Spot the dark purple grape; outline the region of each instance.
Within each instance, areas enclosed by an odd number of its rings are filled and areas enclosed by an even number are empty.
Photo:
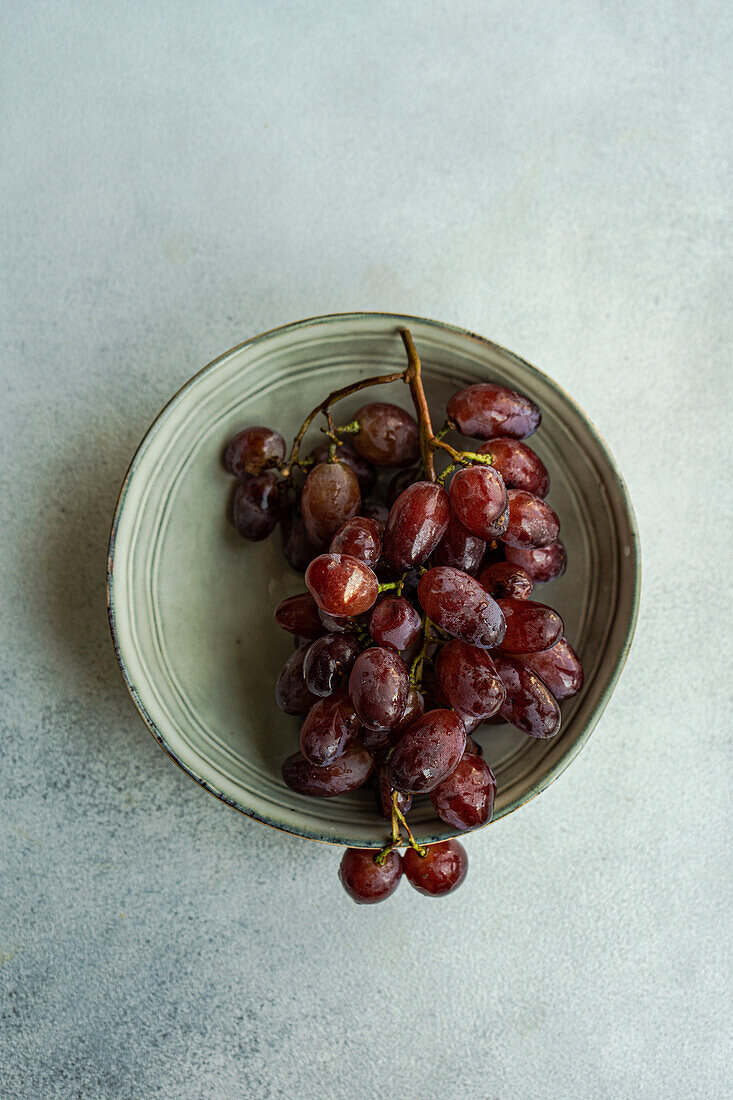
[[[491,723],[493,720],[493,716],[487,719],[481,718],[471,717],[462,713],[460,710],[456,710],[456,712],[462,720],[467,734],[468,735],[475,731],[477,728],[485,722]]]
[[[488,535],[487,536],[487,544],[491,544],[494,540],[501,539],[508,527],[510,515],[507,502],[507,507],[495,521],[487,526]]]
[[[476,465],[462,468],[453,475],[450,485],[450,501],[452,512],[468,531],[479,538],[486,539],[495,537],[495,525],[507,508],[507,492],[501,477],[491,466]]]
[[[552,737],[560,730],[561,714],[558,703],[541,677],[520,660],[496,654],[493,660],[506,691],[506,699],[499,712],[501,717],[529,736],[543,740]]]
[[[507,546],[506,554],[507,560],[524,569],[535,583],[541,583],[548,582],[564,574],[567,566],[567,558],[564,544],[558,539],[547,546],[535,549]]]
[[[399,470],[391,479],[387,487],[386,494],[387,503],[390,507],[407,487],[420,479],[420,466]]]
[[[363,497],[369,494],[374,487],[377,477],[377,472],[372,464],[364,458],[347,442],[343,442],[336,449],[335,460],[349,466],[355,474],[359,483],[360,490]],[[311,452],[311,456],[316,464],[322,464],[330,461],[330,441],[324,441]]]
[[[412,848],[408,848],[403,857],[403,871],[411,885],[423,895],[438,897],[447,895],[458,888],[467,876],[468,862],[466,851],[459,841],[453,839],[428,846],[426,857],[422,857]]]
[[[318,768],[307,761],[301,752],[294,753],[283,762],[282,773],[285,783],[292,789],[301,794],[319,797],[334,797],[356,789],[364,784],[370,777],[374,764],[372,755],[366,751],[360,741],[356,740],[352,742],[343,754],[332,763]]]
[[[563,620],[558,613],[546,605],[529,600],[513,598],[498,599],[506,624],[506,631],[500,647],[502,652],[514,655],[540,652],[552,648],[562,637],[564,630]]]
[[[426,793],[433,789],[453,771],[465,749],[466,732],[462,721],[454,711],[439,709],[427,712],[410,725],[400,739],[387,764],[387,774],[390,784],[395,788],[411,793]]]
[[[382,551],[382,532],[379,524],[375,520],[361,516],[355,516],[342,524],[332,538],[329,549],[330,553],[347,554],[363,561],[372,567],[379,561]]]
[[[507,561],[500,561],[486,567],[479,576],[479,581],[495,599],[510,597],[521,599],[528,599],[533,589],[533,582],[530,576],[519,566]]]
[[[418,598],[429,618],[448,633],[472,645],[488,649],[500,644],[504,636],[505,624],[500,608],[479,581],[452,567],[438,566],[430,570],[422,576],[418,585]]]
[[[329,697],[345,683],[354,662],[360,651],[360,644],[354,635],[348,632],[327,634],[312,643],[303,664],[303,672],[306,685],[313,694],[320,697]]]
[[[401,734],[415,721],[422,716],[425,710],[425,705],[423,696],[414,685],[410,685],[405,708],[398,722],[390,732],[392,739],[396,742]]]
[[[521,547],[534,548],[547,546],[557,540],[560,528],[559,520],[555,512],[546,502],[535,496],[522,490],[509,490],[509,522],[505,533],[501,536],[504,543],[509,547]]]
[[[437,815],[447,824],[462,830],[470,830],[486,824],[492,819],[496,789],[496,780],[490,768],[480,756],[464,754],[453,772],[431,792],[430,798]]]
[[[581,662],[566,638],[562,638],[557,644],[547,651],[522,655],[520,660],[540,676],[556,699],[560,700],[574,696],[581,690],[584,678]]]
[[[486,544],[484,540],[470,533],[455,516],[451,514],[446,532],[433,554],[433,559],[436,564],[454,567],[470,574],[474,574],[480,568],[486,548]]]
[[[238,477],[258,474],[268,467],[273,466],[284,460],[286,452],[286,443],[281,434],[267,427],[256,426],[245,429],[237,434],[225,450],[224,463],[228,471]]]
[[[386,769],[384,765],[379,765],[375,772],[375,793],[378,808],[383,817],[390,821],[392,814],[392,795],[393,791],[386,776]],[[404,815],[408,812],[412,804],[412,795],[402,792],[398,792],[397,803],[398,807]]]
[[[329,765],[342,756],[359,731],[359,723],[346,691],[344,687],[328,698],[320,698],[310,709],[301,728],[300,735],[300,750],[305,759],[311,764],[318,767]]]
[[[267,471],[258,475],[246,477],[238,486],[234,496],[233,507],[233,522],[240,535],[249,541],[259,541],[269,536],[274,529],[283,510],[283,496],[280,491],[280,480],[277,474],[271,471]]]
[[[301,496],[301,511],[308,535],[312,543],[320,548],[326,547],[337,530],[344,521],[358,514],[361,506],[361,496],[358,479],[350,467],[340,462],[318,464],[311,469],[304,484]]]
[[[319,608],[318,612],[320,620],[328,633],[340,633],[354,629],[356,621],[354,618],[334,616],[328,614]]]
[[[493,468],[501,474],[507,489],[521,489],[543,498],[548,494],[550,486],[549,473],[537,454],[527,445],[519,440],[508,438],[492,439],[478,448],[479,454],[491,454],[493,458]]]
[[[505,692],[492,660],[487,651],[468,644],[460,639],[454,639],[439,651],[435,663],[438,681],[449,703],[465,718],[482,720],[498,712],[504,700]]]
[[[280,627],[292,634],[311,639],[317,638],[327,633],[320,619],[317,606],[312,596],[306,592],[289,597],[281,601],[276,607],[274,613],[275,620]]]
[[[374,520],[380,525],[380,531],[383,533],[387,521],[389,509],[384,505],[375,501],[363,501],[360,515]]]
[[[278,707],[286,713],[292,715],[306,714],[317,700],[316,696],[309,690],[305,683],[303,673],[303,663],[311,642],[306,642],[295,650],[286,661],[279,675],[276,687],[276,700]]]
[[[372,904],[385,900],[396,890],[402,876],[402,861],[398,851],[392,850],[387,856],[382,865],[377,865],[374,858],[377,853],[371,850],[347,848],[342,856],[339,872],[339,878],[347,894],[358,904]]]
[[[388,466],[397,467],[408,466],[415,462],[419,456],[419,439],[418,426],[414,417],[399,406],[383,402],[377,402],[362,406],[353,417],[360,424],[360,430],[353,438],[353,445],[362,456],[377,466]]]
[[[392,505],[384,534],[384,551],[387,561],[397,570],[404,571],[422,563],[428,558],[445,534],[450,516],[450,508],[448,495],[444,488],[436,483],[422,481],[409,486]]]
[[[528,437],[538,428],[541,421],[541,411],[528,397],[495,383],[479,383],[470,386],[453,395],[447,406],[448,417],[453,421],[462,434],[483,440],[506,436],[521,439]]]
[[[409,676],[407,668],[399,655],[392,650],[382,647],[371,647],[359,655],[352,669],[349,680],[349,693],[356,711],[363,725],[371,729],[390,729],[400,721],[406,706],[409,688]]]
[[[281,538],[283,554],[291,567],[300,573],[304,573],[308,565],[320,551],[310,542],[302,517],[297,509],[293,508],[286,512],[281,522]]]
[[[381,597],[372,610],[369,625],[369,630],[374,641],[380,646],[386,646],[398,651],[408,649],[421,635],[421,620],[417,610],[402,596],[388,595]]]
[[[306,584],[318,606],[328,614],[340,617],[353,617],[371,609],[378,596],[379,586],[376,576],[370,567],[358,559],[345,555],[327,553],[320,555],[309,565],[305,575]]]
[[[372,730],[363,725],[361,729],[360,737],[366,749],[374,754],[378,754],[380,750],[384,749],[394,743],[394,739],[392,731],[382,729]]]
[[[463,755],[473,755],[483,757],[484,751],[481,745],[471,737],[467,735],[466,742],[466,748]]]

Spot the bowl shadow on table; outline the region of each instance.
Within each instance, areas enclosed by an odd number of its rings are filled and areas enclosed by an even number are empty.
[[[56,485],[51,521],[53,528],[53,554],[48,567],[39,569],[37,550],[31,543],[20,548],[30,573],[28,613],[33,633],[41,632],[54,660],[58,686],[55,704],[58,720],[65,723],[75,739],[80,739],[86,774],[106,777],[112,801],[120,790],[142,792],[143,797],[160,805],[178,801],[182,812],[190,812],[189,798],[199,801],[198,821],[204,805],[224,812],[206,819],[229,822],[228,831],[236,846],[243,845],[242,824],[246,836],[270,837],[271,842],[286,844],[292,839],[273,830],[264,830],[240,816],[195,786],[157,747],[129,696],[115,657],[106,614],[105,563],[111,524],[118,495],[131,457],[147,423],[148,412],[130,416],[131,426],[124,439],[116,439],[113,449],[102,444],[90,454],[89,439],[100,435],[98,417],[88,431],[78,429],[75,438],[85,443],[60,444],[55,463]],[[212,843],[220,844],[227,826],[212,834]]]

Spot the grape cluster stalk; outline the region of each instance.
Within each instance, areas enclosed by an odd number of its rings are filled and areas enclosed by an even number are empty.
[[[341,796],[371,782],[378,809],[392,829],[381,850],[346,848],[338,873],[344,889],[355,902],[368,905],[391,896],[404,875],[416,891],[435,898],[455,891],[467,875],[467,853],[457,838],[422,847],[407,822],[414,799],[429,798],[439,819],[463,834],[491,821],[498,784],[479,742],[472,736],[483,724],[510,723],[531,738],[554,738],[561,726],[561,701],[579,693],[584,680],[581,662],[567,639],[562,617],[548,605],[532,599],[535,585],[560,577],[568,564],[557,515],[546,501],[551,479],[540,457],[524,441],[541,426],[541,410],[527,397],[492,381],[461,388],[449,401],[444,425],[435,432],[422,381],[420,359],[409,330],[401,329],[408,364],[402,371],[361,379],[330,393],[305,419],[288,454],[284,436],[269,427],[251,426],[238,433],[225,449],[224,466],[238,479],[231,518],[245,540],[260,541],[280,527],[284,557],[304,577],[305,591],[278,603],[274,621],[294,638],[294,650],[282,668],[274,691],[278,708],[300,719],[299,748],[281,765],[285,784],[300,794],[323,798]],[[407,385],[416,415],[383,400],[362,405],[347,423],[338,425],[331,410],[342,400],[371,386]],[[322,414],[324,440],[302,458],[305,435]],[[472,449],[454,445],[444,437],[452,432],[476,441]]]

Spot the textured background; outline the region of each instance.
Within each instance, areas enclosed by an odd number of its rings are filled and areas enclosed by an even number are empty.
[[[5,4],[0,40],[3,126],[2,311],[0,658],[0,1096],[16,1098],[433,1097],[718,1097],[728,1094],[730,1000],[730,587],[730,286],[726,284],[726,107],[730,93],[731,8],[719,2],[419,3],[86,3]],[[166,398],[213,356],[260,330],[310,314],[360,308],[420,313],[470,327],[517,351],[556,378],[586,408],[617,455],[637,508],[645,562],[638,635],[624,676],[591,742],[571,769],[534,803],[467,842],[472,872],[458,895],[441,903],[424,901],[405,885],[387,905],[356,909],[336,884],[337,851],[301,842],[246,821],[199,790],[164,757],[135,714],[115,665],[104,615],[104,548],[118,488],[136,444]]]

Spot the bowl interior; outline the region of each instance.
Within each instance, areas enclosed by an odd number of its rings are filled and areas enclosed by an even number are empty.
[[[423,362],[426,388],[435,424],[440,424],[448,397],[460,386],[491,377],[529,394],[543,409],[543,424],[531,442],[551,471],[550,502],[560,516],[569,562],[567,575],[535,593],[562,612],[568,637],[582,657],[587,680],[581,696],[563,703],[563,729],[549,742],[534,741],[508,726],[480,728],[479,735],[498,782],[495,819],[520,806],[555,778],[584,743],[604,707],[631,642],[638,592],[638,556],[634,521],[626,493],[609,453],[586,417],[552,381],[507,351],[470,334],[432,322],[396,316],[355,314],[304,321],[250,341],[210,365],[183,388],[155,422],[135,457],[121,495],[111,541],[109,571],[110,616],[119,660],[136,704],[155,736],[172,757],[204,787],[250,816],[305,837],[342,844],[369,846],[383,843],[388,827],[377,813],[370,788],[336,799],[318,800],[297,795],[284,785],[279,768],[284,757],[297,749],[298,720],[282,714],[274,705],[274,685],[281,665],[292,650],[292,640],[275,627],[271,612],[280,598],[304,590],[303,579],[283,561],[278,534],[258,545],[241,540],[227,518],[234,484],[221,465],[222,448],[236,431],[249,424],[269,424],[291,438],[308,410],[333,389],[354,378],[403,368],[404,355],[397,328],[409,323]],[[437,819],[427,798],[418,801],[410,815],[413,830],[424,843],[457,834]],[[396,384],[355,395],[338,406],[342,423],[366,400],[387,400],[412,408],[406,387]]]

